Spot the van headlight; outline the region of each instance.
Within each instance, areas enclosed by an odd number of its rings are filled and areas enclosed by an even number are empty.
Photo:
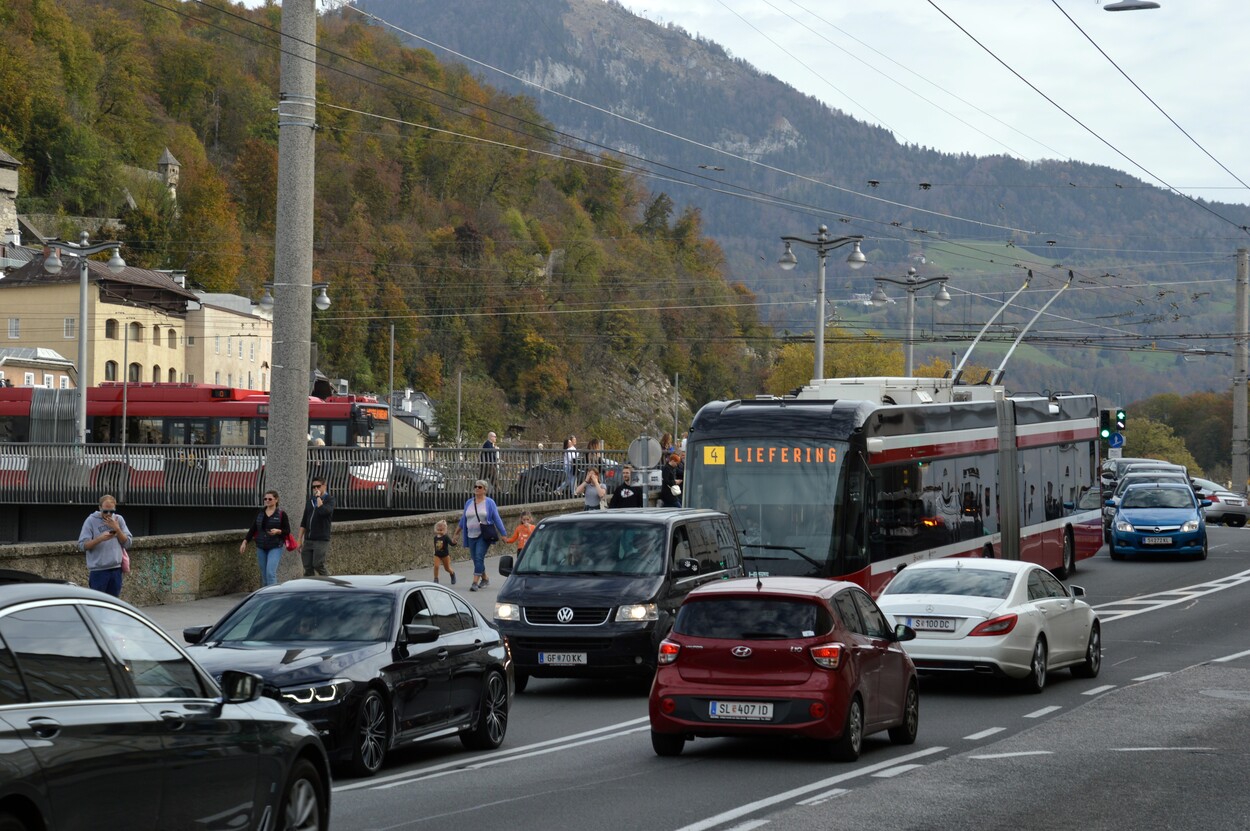
[[[654,603],[623,605],[618,608],[615,618],[615,622],[642,622],[658,620],[658,606]]]
[[[281,689],[282,700],[289,705],[329,704],[342,700],[352,688],[353,682],[346,679],[335,679],[324,682],[287,687]]]
[[[520,620],[521,608],[518,604],[496,602],[495,607],[494,617],[496,620],[516,622]]]

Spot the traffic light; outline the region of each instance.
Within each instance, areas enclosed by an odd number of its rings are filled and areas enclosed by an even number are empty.
[[[1121,407],[1116,410],[1115,419],[1115,430],[1119,432],[1124,430],[1126,425],[1126,420],[1127,414],[1125,409]]]
[[[1101,438],[1108,439],[1111,434],[1111,410],[1100,410],[1100,427],[1099,434]]]

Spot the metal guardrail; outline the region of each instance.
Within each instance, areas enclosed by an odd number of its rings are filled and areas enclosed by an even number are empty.
[[[95,504],[103,493],[113,494],[123,505],[252,507],[258,505],[264,490],[264,446],[131,445],[0,444],[0,504]],[[459,509],[478,478],[492,483],[491,494],[499,504],[518,504],[570,498],[561,452],[499,448],[496,461],[483,460],[481,448],[308,448],[308,477],[323,475],[340,508],[423,512]],[[615,486],[624,451],[606,451],[589,459],[583,452],[575,476],[579,483],[587,464],[599,463],[610,488]]]

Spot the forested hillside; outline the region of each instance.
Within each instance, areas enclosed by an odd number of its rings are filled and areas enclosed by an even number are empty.
[[[951,273],[956,303],[932,319],[922,304],[923,353],[945,357],[961,348],[1033,268],[1037,275],[1029,291],[990,334],[981,362],[994,366],[1021,327],[1075,270],[1074,287],[1058,300],[1011,361],[1006,382],[1024,389],[1084,389],[1127,402],[1159,389],[1180,392],[1226,387],[1230,368],[1234,249],[1246,244],[1250,209],[1243,205],[1199,205],[1114,169],[1068,160],[1029,162],[1005,156],[979,157],[899,143],[889,132],[846,115],[735,58],[714,42],[637,17],[612,0],[546,0],[540,3],[501,3],[494,0],[356,0],[357,16],[374,15],[374,25],[459,52],[472,72],[506,89],[535,97],[544,115],[569,136],[617,150],[630,163],[685,183],[663,185],[679,206],[698,206],[707,231],[725,252],[728,271],[771,304],[760,314],[779,329],[805,328],[810,313],[784,301],[811,300],[811,261],[784,280],[774,267],[782,234],[811,234],[823,222],[836,234],[864,233],[870,265],[852,274],[831,259],[830,298],[872,291],[872,276],[900,277],[917,263],[924,275]],[[902,302],[884,309],[838,308],[850,328],[870,327],[898,340],[904,333]],[[1186,363],[1184,353],[1193,345],[1226,357]]]
[[[534,440],[587,429],[617,447],[640,430],[671,422],[670,383],[679,374],[684,411],[716,396],[757,392],[771,361],[773,338],[758,324],[752,293],[725,281],[723,253],[704,234],[700,211],[650,191],[615,160],[559,147],[532,101],[506,94],[354,17],[335,12],[321,19],[319,35],[315,280],[329,281],[333,307],[313,322],[323,371],[362,390],[386,390],[391,326],[395,326],[395,383],[428,392],[455,421],[457,377],[463,377],[464,428],[470,435],[516,423]],[[272,273],[275,218],[280,9],[155,0],[0,0],[0,146],[22,162],[19,212],[118,218],[123,228],[91,228],[92,236],[120,235],[131,265],[185,269],[192,287],[257,296]],[[160,188],[136,188],[132,168],[151,168],[167,146],[183,165],[176,206]]]

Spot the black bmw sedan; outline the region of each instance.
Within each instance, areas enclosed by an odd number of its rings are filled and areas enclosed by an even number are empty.
[[[324,831],[329,827],[330,769],[324,748],[312,728],[277,702],[261,697],[262,679],[244,672],[223,671],[220,687],[156,626],[134,607],[103,593],[37,578],[15,582],[5,578],[0,586],[0,830],[17,831],[92,829],[296,829]]]
[[[184,629],[190,652],[209,672],[241,668],[264,677],[269,694],[280,699],[317,729],[333,761],[345,765],[356,775],[372,775],[381,768],[389,750],[397,745],[457,735],[468,749],[496,749],[504,740],[513,690],[512,665],[501,634],[459,596],[433,583],[410,581],[401,576],[345,576],[298,579],[256,591],[214,625]]]

